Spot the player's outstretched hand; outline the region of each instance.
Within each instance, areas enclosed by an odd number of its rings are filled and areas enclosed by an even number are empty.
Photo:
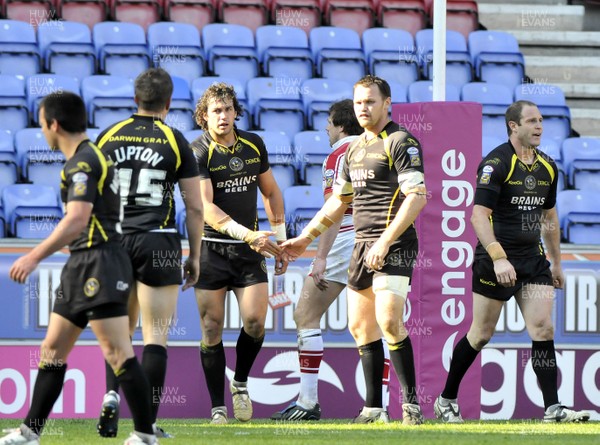
[[[309,238],[301,236],[294,238],[290,239],[284,242],[281,246],[284,252],[284,258],[291,262],[297,260],[304,252],[311,242]]]
[[[199,274],[200,268],[199,263],[199,259],[193,260],[188,257],[185,262],[183,268],[184,277],[183,277],[185,281],[182,290],[184,291],[194,286],[199,278]]]
[[[270,231],[252,231],[246,236],[245,240],[250,246],[254,250],[267,258],[271,258],[275,256],[280,256],[282,253],[282,249],[274,242],[269,239],[269,236],[275,235],[275,233]]]
[[[39,262],[31,257],[30,255],[24,255],[16,260],[12,265],[9,274],[10,279],[22,284],[26,281],[27,277],[34,271],[37,266]]]

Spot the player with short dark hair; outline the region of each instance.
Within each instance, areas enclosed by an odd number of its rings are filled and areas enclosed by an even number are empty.
[[[0,440],[1,445],[39,445],[39,437],[55,402],[61,393],[67,366],[67,358],[79,336],[88,323],[96,336],[105,358],[110,364],[122,387],[133,417],[135,432],[125,441],[125,445],[158,444],[152,428],[149,384],[134,354],[128,334],[127,300],[132,281],[132,268],[126,252],[121,245],[119,182],[114,166],[95,145],[90,142],[85,132],[86,118],[85,105],[80,97],[70,92],[48,94],[40,103],[39,120],[42,130],[50,148],[60,149],[67,159],[61,174],[61,198],[66,208],[65,215],[50,236],[13,264],[9,273],[11,279],[23,284],[42,260],[68,244],[71,253],[63,269],[46,336],[41,346],[41,360],[29,411],[21,427]]]
[[[135,81],[135,99],[139,110],[129,118],[116,123],[98,135],[98,147],[116,164],[121,188],[121,199],[124,205],[123,242],[131,259],[135,281],[129,300],[131,336],[134,332],[141,310],[144,347],[142,358],[142,366],[150,382],[153,408],[153,424],[158,438],[169,435],[155,425],[167,369],[167,344],[169,329],[175,313],[183,271],[185,275],[184,291],[193,286],[198,278],[203,211],[200,190],[198,170],[193,152],[182,133],[163,122],[169,110],[173,85],[169,73],[160,68],[151,68],[140,74]],[[119,413],[118,382],[107,366],[107,391],[97,427],[99,434],[105,437],[113,437],[117,434]],[[189,257],[183,262],[180,236],[175,225],[175,202],[176,184],[178,184],[186,212],[186,223],[189,239]]]
[[[252,415],[252,407],[247,388],[248,375],[263,343],[268,300],[267,269],[264,257],[276,257],[275,274],[283,274],[288,264],[280,258],[281,248],[268,237],[274,233],[278,243],[286,239],[285,219],[282,195],[269,166],[267,151],[261,138],[255,134],[237,129],[233,123],[243,111],[232,86],[222,83],[215,83],[206,90],[197,105],[195,116],[197,123],[206,131],[192,143],[197,159],[201,180],[200,184],[206,221],[202,244],[201,271],[196,287],[196,296],[200,314],[202,334],[201,360],[212,404],[211,417],[214,424],[227,423],[227,410],[224,403],[225,355],[222,340],[225,312],[225,295],[228,290],[232,290],[237,299],[243,324],[237,343],[235,373],[230,386],[233,399],[234,416],[241,421],[248,421]],[[260,190],[273,232],[258,231],[257,208],[257,190]]]
[[[358,423],[389,422],[388,415],[382,405],[382,376],[384,369],[384,352],[381,336],[382,331],[390,350],[390,357],[403,390],[403,424],[422,424],[423,417],[417,396],[413,354],[411,342],[403,323],[403,310],[418,248],[417,235],[413,223],[426,203],[423,163],[420,143],[407,130],[390,120],[388,112],[391,101],[389,84],[383,79],[368,74],[354,85],[354,110],[359,123],[366,131],[350,145],[345,154],[344,168],[333,189],[333,195],[306,227],[300,236],[282,244],[289,259],[296,259],[315,238],[323,233],[342,217],[351,202],[356,238],[349,269],[348,284],[348,306],[349,328],[357,343],[366,381],[366,405],[354,421]]]
[[[560,231],[556,207],[558,169],[553,160],[538,149],[543,131],[542,116],[535,103],[527,101],[517,101],[507,108],[505,118],[509,140],[491,151],[478,166],[477,183],[471,220],[478,238],[473,265],[472,287],[473,291],[473,319],[469,331],[455,346],[445,387],[434,403],[435,415],[446,423],[463,423],[457,401],[459,386],[465,374],[481,350],[491,338],[505,302],[514,296],[519,306],[532,342],[532,365],[543,395],[545,411],[543,422],[574,422],[587,421],[591,415],[587,412],[570,410],[559,402],[557,390],[557,369],[552,318],[554,295],[554,288],[562,288],[564,283],[560,250]],[[544,245],[551,262],[547,261]]]

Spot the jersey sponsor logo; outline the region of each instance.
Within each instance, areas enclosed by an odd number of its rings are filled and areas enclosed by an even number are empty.
[[[482,174],[479,181],[480,184],[489,184],[490,182],[491,177],[491,173],[482,173]]]
[[[244,162],[249,165],[252,164],[260,163],[261,162],[260,157],[256,157],[254,158],[248,159]]]
[[[224,189],[225,193],[230,193],[243,192],[247,191],[247,185],[251,184],[255,182],[257,177],[255,174],[251,176],[245,176],[218,182],[217,181],[216,188],[220,189]]]
[[[84,287],[84,294],[88,297],[93,297],[98,293],[100,289],[100,285],[99,281],[95,278],[90,278],[85,282]]]
[[[209,169],[211,172],[215,171],[219,171],[224,170],[228,167],[225,165],[218,165],[220,166],[212,167]]]
[[[536,206],[543,205],[545,201],[545,197],[529,196],[525,197],[521,196],[513,196],[511,199],[511,204],[518,205],[532,205]]]
[[[487,165],[483,167],[483,172],[486,173],[492,173],[494,169],[493,168],[492,166],[488,165]]]
[[[229,166],[233,171],[238,172],[242,170],[244,166],[244,164],[242,160],[238,157],[233,157],[229,162]]]
[[[92,170],[88,163],[83,161],[79,161],[76,166],[68,170],[67,174],[77,173],[75,172],[82,171],[88,173]]]
[[[536,188],[536,183],[537,182],[535,177],[531,175],[530,175],[525,178],[525,188],[530,191]]]
[[[363,148],[356,153],[353,158],[353,162],[359,162],[363,160],[366,154],[366,150],[367,149]]]
[[[509,183],[507,184],[512,185],[519,185],[517,186],[523,185],[523,182],[519,180],[515,180],[513,181],[511,180],[507,182]]]
[[[542,186],[549,186],[552,184],[548,181],[542,180],[538,180],[537,183],[537,185]]]
[[[385,160],[388,158],[384,155],[379,153],[367,153],[366,156],[366,158],[372,158],[381,160]]]
[[[414,155],[419,153],[418,149],[415,147],[411,147],[407,149],[407,153],[410,155]]]
[[[482,278],[479,279],[480,283],[481,283],[485,285],[495,287],[496,285],[497,284],[492,281],[485,280]]]
[[[79,173],[74,174],[72,178],[72,181],[76,183],[85,182],[87,181],[88,177],[85,173],[81,172],[77,172]]]
[[[486,161],[486,164],[492,164],[497,165],[501,162],[499,158],[493,158]]]
[[[335,173],[333,169],[327,169],[324,174],[324,182],[326,187],[331,187],[333,186],[333,182],[334,176]]]
[[[127,291],[129,288],[129,284],[125,282],[119,280],[116,285],[116,289],[119,291]]]
[[[410,155],[410,165],[414,167],[416,167],[421,166],[421,162],[420,157],[417,153],[416,155]]]
[[[73,191],[75,196],[84,196],[87,192],[87,183],[83,182],[78,182],[74,184]]]

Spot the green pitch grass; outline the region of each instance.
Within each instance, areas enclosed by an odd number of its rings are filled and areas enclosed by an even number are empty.
[[[361,445],[403,443],[413,445],[424,444],[428,445],[473,444],[552,445],[599,444],[600,422],[590,422],[579,424],[543,424],[540,420],[518,421],[470,421],[461,425],[447,425],[428,419],[426,425],[407,427],[396,421],[386,425],[351,425],[348,420],[329,420],[307,423],[276,422],[259,418],[246,424],[231,420],[229,425],[217,426],[208,425],[208,419],[164,419],[159,424],[168,432],[175,435],[175,439],[161,439],[161,444],[243,445],[248,444],[268,445],[272,444],[301,445],[333,444],[338,445],[356,444]],[[92,419],[79,420],[51,419],[47,425],[47,431],[42,437],[42,445],[67,444],[104,445],[121,444],[132,430],[132,422],[126,419],[121,420],[118,437],[109,439],[101,438],[95,432],[96,421]],[[0,429],[18,427],[19,421],[0,419]]]

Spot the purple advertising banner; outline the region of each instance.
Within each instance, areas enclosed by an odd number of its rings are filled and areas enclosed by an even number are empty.
[[[471,271],[476,238],[469,220],[473,203],[477,165],[481,159],[481,104],[465,102],[432,102],[394,105],[392,111],[393,120],[404,126],[420,141],[423,153],[428,202],[416,223],[419,239],[419,253],[412,282],[405,322],[415,350],[418,397],[426,417],[433,417],[432,404],[443,389],[454,344],[467,333],[472,318]],[[464,380],[459,395],[464,418],[479,418],[480,410],[481,372],[479,359],[473,365]],[[390,403],[390,413],[398,415],[394,410],[395,404]],[[392,386],[391,394],[397,393]]]

